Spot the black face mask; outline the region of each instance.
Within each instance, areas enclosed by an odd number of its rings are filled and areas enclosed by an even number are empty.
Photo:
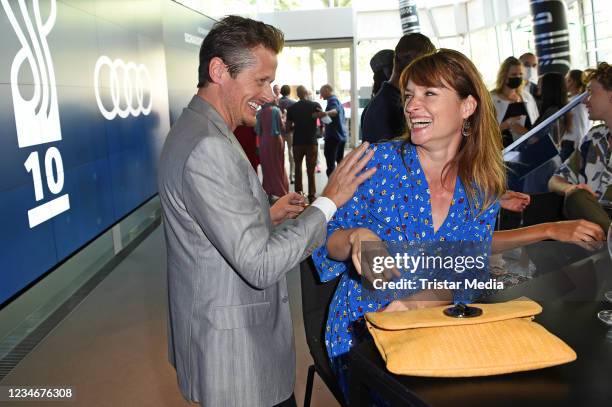
[[[523,80],[522,77],[509,77],[506,84],[509,88],[514,89],[518,88],[521,84]]]

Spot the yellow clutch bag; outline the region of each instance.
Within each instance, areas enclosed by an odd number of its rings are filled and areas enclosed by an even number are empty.
[[[543,368],[570,362],[576,359],[576,353],[561,340],[533,321],[535,315],[541,313],[543,307],[528,298],[520,298],[509,302],[494,304],[471,304],[482,310],[482,315],[470,318],[456,318],[445,315],[444,311],[448,306],[384,313],[368,313],[365,317],[368,328],[389,371],[396,374],[433,377],[463,377],[495,375]]]

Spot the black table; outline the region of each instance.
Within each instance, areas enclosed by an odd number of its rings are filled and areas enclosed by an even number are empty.
[[[495,302],[508,300],[525,295],[541,304],[544,310],[535,320],[564,341],[577,352],[578,358],[572,363],[539,370],[478,378],[432,378],[401,376],[388,372],[372,340],[365,341],[351,350],[350,393],[350,407],[365,406],[370,402],[369,389],[374,390],[394,406],[522,406],[612,406],[612,331],[596,317],[597,312],[603,309],[612,309],[612,304],[603,301],[603,292],[612,288],[612,263],[606,253],[600,253],[557,272],[551,272],[532,280],[525,284],[492,295],[487,301]]]

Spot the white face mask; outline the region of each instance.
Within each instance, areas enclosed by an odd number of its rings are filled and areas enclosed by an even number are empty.
[[[531,67],[526,67],[525,69],[526,75],[526,79],[530,82],[536,85],[537,85],[538,81],[538,73],[537,68]]]

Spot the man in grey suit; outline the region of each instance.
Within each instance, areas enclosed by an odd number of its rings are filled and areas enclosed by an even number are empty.
[[[164,226],[168,255],[169,327],[169,357],[176,369],[181,392],[186,399],[207,406],[253,406],[294,405],[295,356],[285,274],[325,241],[326,223],[338,207],[350,199],[359,185],[373,174],[376,169],[361,172],[372,155],[365,144],[351,152],[331,176],[320,198],[305,210],[301,204],[304,200],[294,193],[284,196],[271,207],[257,177],[232,132],[238,125],[254,126],[257,107],[273,99],[271,88],[277,65],[277,55],[283,47],[283,33],[265,23],[230,15],[216,24],[201,45],[198,91],[171,129],[164,146],[159,166],[159,189],[164,215]],[[290,222],[283,222],[288,218],[297,218]]]

